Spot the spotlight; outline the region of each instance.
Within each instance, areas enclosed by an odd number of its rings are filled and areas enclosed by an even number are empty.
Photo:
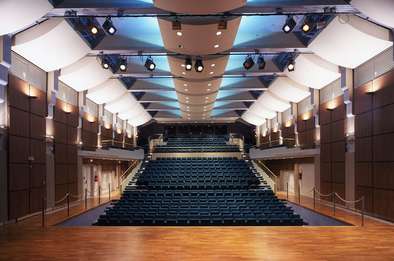
[[[94,35],[96,35],[99,31],[98,27],[96,25],[92,25],[90,28],[90,32]]]
[[[185,61],[185,69],[188,71],[192,70],[192,62],[191,58],[186,58]]]
[[[104,56],[102,59],[102,67],[105,69],[109,69],[110,66],[108,61]]]
[[[123,72],[127,71],[127,59],[125,58],[121,58],[120,60],[119,69]]]
[[[202,72],[204,70],[204,66],[202,60],[200,59],[196,59],[195,64],[195,68],[196,72]]]
[[[151,57],[148,57],[146,60],[145,64],[146,70],[147,68],[150,72],[151,71],[155,70],[156,66],[156,65]]]
[[[282,29],[284,31],[282,32],[289,33],[293,30],[296,25],[296,22],[292,16],[288,16],[287,20],[286,18],[286,22],[283,27]]]
[[[288,64],[287,67],[288,71],[290,72],[295,70],[295,63],[293,59],[290,59]]]
[[[314,26],[311,18],[307,16],[306,16],[303,23],[302,27],[302,31],[305,33],[306,33],[310,32],[313,28]]]
[[[107,17],[105,21],[102,26],[103,28],[108,34],[113,35],[117,32],[117,30],[113,24],[113,23],[110,17]]]
[[[264,70],[266,65],[265,59],[264,59],[263,55],[260,55],[258,58],[257,62],[259,70]]]
[[[247,56],[243,64],[243,67],[247,70],[251,69],[253,67],[255,63],[252,57],[251,56]]]

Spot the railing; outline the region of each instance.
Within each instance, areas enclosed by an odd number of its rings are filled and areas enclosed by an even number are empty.
[[[123,190],[123,183],[125,183],[125,182],[136,168],[140,165],[140,161],[134,161],[120,177],[119,182],[119,191],[122,192]]]
[[[256,165],[260,168],[261,168],[264,173],[268,178],[271,182],[272,184],[272,188],[275,194],[277,192],[278,188],[278,183],[279,179],[278,178],[263,162],[257,160],[255,161],[254,161]]]
[[[102,140],[101,143],[102,148],[108,148],[113,147],[113,148],[130,149],[135,148],[134,144],[113,140]]]
[[[285,147],[290,148],[295,147],[295,142],[297,141],[293,138],[281,138],[283,139],[272,140],[267,142],[261,143],[260,144],[257,148],[263,149],[267,149],[279,147]]]
[[[66,208],[68,218],[70,215],[70,213],[71,199],[76,199],[77,202],[80,201],[84,200],[84,207],[86,211],[88,208],[88,194],[92,193],[86,188],[85,188],[84,193],[81,193],[77,195],[72,194],[69,192],[65,194],[62,198],[54,202],[55,207],[54,211],[55,210]],[[47,199],[46,197],[42,197],[41,218],[42,227],[46,227],[46,218],[47,210],[46,205]],[[99,185],[98,190],[98,205],[102,204],[101,203],[102,195],[102,189],[101,185]],[[108,200],[107,202],[111,201],[111,185],[109,182],[108,186],[108,190],[107,192],[108,196]],[[64,204],[59,204],[62,203]]]
[[[339,201],[344,203],[345,204],[341,207],[354,212],[358,213],[360,214],[361,222],[361,226],[364,226],[365,204],[365,196],[361,196],[359,199],[355,200],[346,200],[343,198],[336,192],[335,191],[327,194],[322,193],[314,187],[309,193],[313,192],[313,209],[316,209],[316,201],[322,201],[321,198],[327,198],[330,200],[322,200],[327,203],[331,203],[334,217],[336,214],[336,199],[340,200]],[[355,208],[348,207],[347,204],[355,204],[360,203],[361,201],[361,208],[360,210]],[[301,204],[301,191],[299,186],[298,200],[299,198],[299,204]],[[287,201],[288,199],[288,184],[287,186]]]

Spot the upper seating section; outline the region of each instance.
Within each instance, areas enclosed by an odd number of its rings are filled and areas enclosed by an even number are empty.
[[[189,158],[181,159],[159,159],[145,164],[135,177],[137,186],[141,188],[156,189],[198,190],[199,189],[245,189],[259,185],[260,181],[256,176],[254,170],[243,160],[239,160],[235,158]]]
[[[239,147],[235,145],[227,145],[227,137],[223,136],[191,136],[189,137],[168,137],[166,145],[158,145],[155,150],[155,152],[175,153],[178,152],[184,153],[195,152],[239,152]]]

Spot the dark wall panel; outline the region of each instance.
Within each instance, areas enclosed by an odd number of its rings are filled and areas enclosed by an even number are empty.
[[[393,151],[394,145],[394,72],[393,70],[361,86],[355,86],[355,97],[354,106],[356,115],[355,122],[355,167],[355,181],[357,194],[356,197],[366,196],[366,210],[380,217],[387,219],[394,220],[394,155]]]

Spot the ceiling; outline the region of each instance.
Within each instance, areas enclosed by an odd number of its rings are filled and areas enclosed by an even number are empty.
[[[300,63],[308,65],[321,62],[306,56],[315,54],[310,45],[339,13],[359,13],[344,0],[211,0],[137,0],[133,1],[115,0],[51,0],[51,4],[55,7],[47,14],[46,18],[65,17],[79,35],[89,46],[88,57],[105,57],[112,61],[112,78],[118,78],[126,86],[128,91],[155,120],[163,122],[208,122],[217,121],[226,122],[238,120],[257,100],[267,100],[262,95],[278,77],[288,77],[296,81],[303,76],[289,73],[285,68],[289,60],[299,58]],[[83,25],[95,24],[100,27],[104,22],[107,16],[111,16],[117,31],[115,35],[106,34],[102,27],[96,35],[89,33],[88,27]],[[247,71],[243,66],[246,57],[250,56],[256,61],[262,54],[266,63],[264,70],[259,70],[257,65]],[[301,26],[307,13],[320,25],[307,34],[301,32]],[[286,34],[281,30],[289,14],[292,14],[297,24],[291,33]],[[119,57],[127,57],[128,66],[127,71],[121,72],[116,64]],[[143,66],[148,57],[152,58],[157,68],[153,71],[149,71]],[[203,72],[196,72],[193,67],[197,58],[202,60],[204,67]],[[185,58],[192,58],[193,68],[189,72],[185,68]],[[278,80],[275,85],[281,85]],[[288,83],[282,80],[282,85]]]

